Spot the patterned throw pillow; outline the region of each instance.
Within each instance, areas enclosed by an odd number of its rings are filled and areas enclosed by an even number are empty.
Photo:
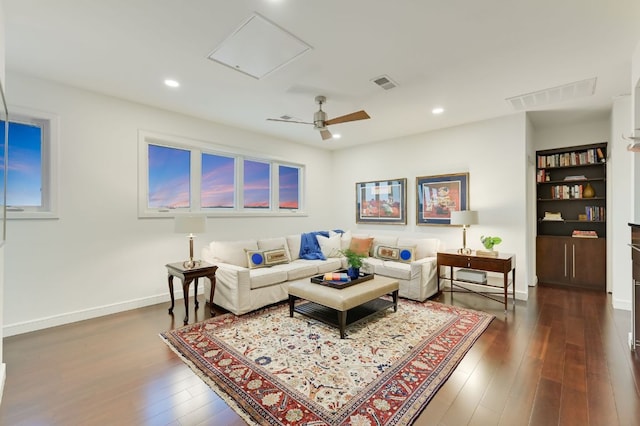
[[[412,262],[415,258],[415,247],[402,247],[384,246],[380,245],[376,247],[376,251],[374,257],[384,260],[390,260],[403,262],[407,263]]]
[[[366,238],[362,238],[352,237],[349,249],[358,254],[364,255],[365,256],[369,256],[369,251],[373,241],[373,237]]]
[[[277,248],[279,249],[263,250],[246,250],[247,260],[250,269],[273,266],[277,264],[289,263],[289,258],[285,248]]]

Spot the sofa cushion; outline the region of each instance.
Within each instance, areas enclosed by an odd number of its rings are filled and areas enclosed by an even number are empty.
[[[289,262],[288,251],[283,247],[267,250],[246,250],[246,252],[248,267],[252,269],[255,268],[266,267]]]
[[[288,249],[289,247],[290,257],[291,261],[299,259],[300,255],[301,238],[301,234],[296,234],[292,235],[288,235],[286,238],[287,242]]]
[[[287,239],[284,237],[275,237],[277,238],[257,239],[258,248],[262,250],[267,250],[283,248],[286,250],[287,257],[289,261],[291,261],[290,248],[289,250]]]
[[[378,235],[380,236],[374,236],[370,250],[369,256],[375,257],[376,247],[380,245],[387,246],[397,246],[398,236]]]
[[[215,241],[210,243],[210,248],[212,256],[222,262],[238,266],[247,268],[248,266],[247,258],[245,250],[257,250],[258,248],[256,240],[243,240],[239,241]]]
[[[378,245],[375,250],[374,257],[385,260],[390,260],[404,262],[412,262],[415,258],[415,247],[413,246],[407,247]]]
[[[357,253],[365,256],[369,256],[370,254],[369,252],[373,241],[373,237],[362,238],[352,237],[350,244],[349,249]]]
[[[300,259],[299,262],[303,262],[308,265],[312,265],[316,267],[318,274],[322,274],[328,272],[332,272],[342,268],[342,262],[341,258],[329,258],[325,260],[316,260]]]
[[[439,240],[435,238],[398,238],[398,246],[415,246],[416,248],[415,259],[421,259],[427,257],[436,257],[439,246]]]
[[[320,235],[316,235],[317,240],[321,250],[325,258],[340,257],[341,255],[340,251],[341,247],[341,243],[340,234],[336,234],[329,237],[327,237]]]
[[[281,283],[287,281],[287,273],[286,271],[273,268],[259,268],[250,270],[250,288],[253,289],[261,288]]]
[[[281,270],[286,271],[287,275],[287,281],[297,280],[298,279],[310,277],[318,274],[318,268],[316,265],[307,263],[303,260],[303,261],[298,260],[287,264],[282,264],[273,266],[272,269],[277,270]]]
[[[407,263],[398,262],[392,261],[384,261],[380,264],[375,265],[375,274],[379,274],[388,277],[397,279],[410,280],[411,278],[411,265]]]

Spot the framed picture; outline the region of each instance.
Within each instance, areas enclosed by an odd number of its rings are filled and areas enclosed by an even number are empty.
[[[469,173],[461,173],[459,174],[452,174],[416,177],[417,201],[417,213],[416,217],[418,225],[450,225],[451,211],[469,210]]]
[[[406,178],[397,179],[382,181],[360,182],[356,184],[356,223],[402,224],[407,224],[406,203]]]

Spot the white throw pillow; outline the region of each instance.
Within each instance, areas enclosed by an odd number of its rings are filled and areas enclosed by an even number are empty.
[[[210,244],[210,247],[213,257],[218,259],[222,262],[242,267],[248,267],[247,259],[245,250],[258,250],[257,240],[243,240],[241,241],[215,241]]]
[[[331,237],[337,235],[341,236],[340,237],[340,249],[343,250],[348,249],[350,245],[352,237],[352,234],[350,230],[346,231],[341,234],[334,231],[329,231],[330,238]]]
[[[316,235],[316,238],[323,254],[327,258],[336,257],[340,257],[341,242],[340,235],[336,233],[336,235],[329,237],[325,237],[321,235]]]

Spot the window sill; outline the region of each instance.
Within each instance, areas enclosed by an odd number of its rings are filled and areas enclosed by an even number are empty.
[[[301,211],[281,211],[275,212],[271,211],[265,212],[244,212],[233,211],[225,212],[195,211],[189,211],[171,210],[169,211],[148,211],[140,213],[138,217],[142,219],[147,218],[152,218],[173,217],[186,214],[201,215],[212,218],[232,218],[265,217],[307,217],[308,213]]]
[[[25,220],[36,219],[40,220],[44,219],[55,220],[59,219],[58,213],[51,212],[27,211],[7,211],[7,220]]]

